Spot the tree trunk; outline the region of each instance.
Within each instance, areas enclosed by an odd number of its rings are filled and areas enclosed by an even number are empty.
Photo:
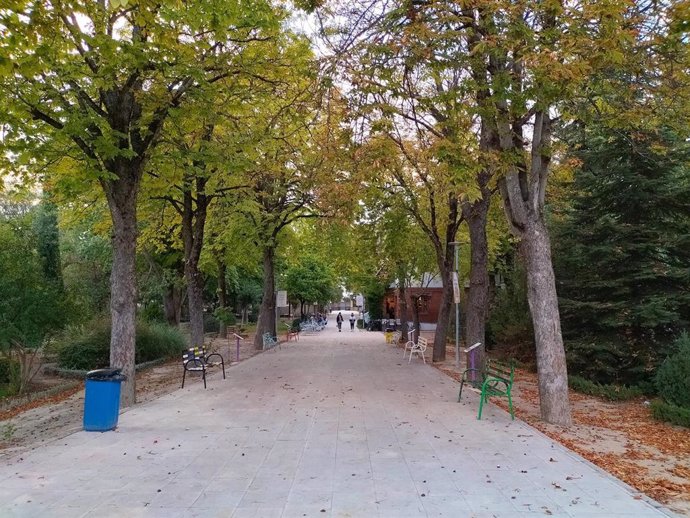
[[[190,324],[191,346],[204,346],[204,307],[203,294],[204,280],[203,275],[199,268],[199,263],[204,240],[205,223],[209,201],[205,193],[206,178],[198,178],[186,177],[184,182],[182,212],[182,238],[184,245],[184,272],[187,285],[187,293]],[[195,183],[195,196],[193,196],[192,187]]]
[[[541,415],[548,422],[567,426],[571,424],[571,416],[568,395],[568,385],[566,360],[561,332],[559,312],[555,280],[552,264],[550,240],[546,226],[542,218],[529,215],[521,244],[527,272],[528,300],[534,328],[536,346]]]
[[[217,258],[218,270],[218,291],[219,307],[225,310],[227,307],[227,285],[225,277],[226,273],[226,266],[220,258]],[[227,324],[224,320],[220,320],[219,337],[224,339],[227,338]]]
[[[135,374],[136,308],[137,297],[136,274],[136,243],[137,237],[136,198],[140,176],[135,172],[125,171],[118,180],[103,182],[113,223],[112,238],[112,247],[113,259],[111,275],[111,325],[110,366],[121,369],[126,378],[121,387],[120,403],[123,408],[135,404],[135,389],[136,385]]]
[[[471,250],[470,277],[470,284],[465,315],[465,345],[470,346],[481,342],[482,355],[485,347],[485,329],[488,310],[488,295],[489,287],[488,264],[488,244],[486,232],[486,226],[490,201],[489,198],[490,194],[486,192],[483,198],[468,206],[463,208],[465,219],[468,223]]]
[[[399,315],[401,322],[401,340],[406,343],[409,339],[408,332],[408,309],[407,304],[406,281],[406,276],[402,264],[398,269],[399,302]]]
[[[181,313],[183,298],[183,294],[181,288],[172,283],[167,286],[163,295],[163,301],[165,317],[168,324],[174,327],[178,327],[181,319]]]
[[[436,330],[434,335],[433,362],[440,362],[446,360],[446,340],[448,332],[451,311],[453,299],[453,290],[452,279],[449,271],[444,277],[442,292],[442,296],[437,323]]]
[[[257,350],[263,349],[263,334],[268,333],[274,336],[275,328],[275,279],[274,272],[275,248],[271,246],[265,246],[263,253],[263,295],[257,325],[254,345]]]
[[[421,325],[419,313],[419,300],[420,296],[412,296],[411,299],[412,305],[413,321],[414,327],[416,331],[416,337],[419,337],[421,334]]]

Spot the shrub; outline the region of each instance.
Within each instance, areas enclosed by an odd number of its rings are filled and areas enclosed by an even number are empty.
[[[19,364],[17,361],[7,357],[0,357],[0,384],[7,384],[11,382],[14,378],[19,370]]]
[[[643,395],[643,391],[640,387],[634,386],[629,387],[622,385],[600,384],[572,374],[568,379],[569,386],[574,390],[581,393],[603,398],[612,401],[620,401],[632,399]]]
[[[203,323],[204,333],[215,333],[219,332],[220,328],[220,321],[212,314],[205,312],[203,318]]]
[[[658,369],[656,377],[656,384],[659,395],[663,398],[665,402],[686,409],[690,409],[690,335],[683,333],[674,343],[674,347],[678,350],[666,359]]]
[[[506,280],[508,285],[502,289],[498,289],[490,311],[490,315],[487,324],[487,345],[492,346],[496,344],[525,344],[525,348],[533,352],[534,346],[534,336],[531,316],[527,299],[526,276],[524,269],[521,265],[516,265],[509,273]]]
[[[652,402],[651,407],[652,416],[658,420],[669,422],[675,425],[682,426],[690,428],[690,409],[683,408],[678,406],[666,403],[660,400],[656,400]]]
[[[294,318],[292,322],[290,328],[291,331],[299,331],[300,329],[301,318]]]
[[[576,339],[565,339],[566,356],[569,372],[600,384],[627,385],[636,385],[653,379],[654,361],[645,354],[633,343],[626,343],[615,337],[595,336],[597,337],[580,337]]]
[[[226,326],[231,326],[236,325],[236,317],[234,313],[231,308],[225,307],[217,307],[213,313],[213,315],[218,321],[226,324]]]
[[[58,365],[63,368],[79,370],[87,370],[106,367],[109,365],[109,353],[111,329],[109,321],[101,319],[80,328],[74,328],[63,334],[57,342],[58,358]],[[141,363],[161,358],[172,357],[181,353],[187,345],[180,331],[164,324],[150,324],[142,322],[137,322],[136,331],[136,363]]]

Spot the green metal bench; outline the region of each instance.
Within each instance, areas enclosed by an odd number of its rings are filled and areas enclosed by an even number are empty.
[[[511,394],[514,377],[514,365],[512,361],[508,364],[494,360],[487,360],[485,367],[482,369],[471,368],[464,371],[462,376],[458,401],[461,400],[463,386],[468,381],[468,375],[479,373],[481,386],[480,404],[478,414],[478,420],[481,419],[484,403],[488,402],[490,397],[504,397],[508,399],[510,415],[514,420],[514,413]]]

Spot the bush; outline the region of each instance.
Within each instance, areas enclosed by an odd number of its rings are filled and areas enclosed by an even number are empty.
[[[606,385],[638,385],[653,379],[654,360],[650,358],[634,343],[626,343],[615,337],[595,336],[597,337],[580,337],[576,339],[565,339],[566,358],[569,372],[596,383]]]
[[[490,315],[487,325],[487,345],[500,344],[512,344],[519,343],[524,344],[532,352],[534,348],[534,335],[530,311],[527,299],[526,276],[524,269],[521,265],[517,265],[508,275],[506,289],[498,289],[490,311]]]
[[[674,347],[678,350],[666,359],[658,369],[656,377],[656,384],[659,395],[663,398],[665,402],[686,409],[690,409],[690,335],[683,333],[674,343]]]
[[[204,333],[218,333],[220,329],[220,321],[212,314],[204,313],[203,319],[203,323]]]
[[[600,384],[575,375],[568,376],[569,387],[578,392],[598,397],[612,401],[622,401],[636,398],[644,394],[642,388],[635,386],[630,386],[606,384]]]
[[[15,377],[18,373],[19,369],[19,364],[17,361],[7,357],[0,357],[0,384],[7,384],[11,382]]]
[[[56,345],[58,352],[57,356],[59,366],[66,369],[87,370],[107,367],[109,363],[109,354],[111,330],[109,321],[102,319],[93,322],[86,326],[72,329],[61,336]],[[180,354],[186,347],[185,339],[178,330],[164,324],[150,324],[143,322],[137,322],[136,333],[136,363],[141,363],[161,358],[173,357]]]
[[[213,315],[219,322],[223,322],[227,326],[231,326],[236,325],[236,317],[234,313],[231,308],[225,307],[217,307],[213,313]]]
[[[301,318],[294,318],[290,326],[290,330],[294,332],[297,331],[301,330],[300,329]]]
[[[655,419],[668,422],[676,425],[690,428],[690,409],[683,408],[678,406],[666,403],[660,400],[654,400],[651,405],[651,409],[652,415]]]

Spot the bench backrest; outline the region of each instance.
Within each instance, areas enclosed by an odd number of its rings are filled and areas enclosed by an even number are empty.
[[[262,335],[263,340],[263,344],[266,345],[276,343],[276,341],[273,336],[269,333],[267,332]]]
[[[205,357],[205,351],[204,347],[194,347],[186,350],[183,354],[183,361],[188,361],[194,359],[201,359]]]
[[[514,362],[507,363],[489,359],[487,362],[485,371],[487,376],[498,378],[505,380],[512,384],[514,376]]]
[[[423,337],[419,337],[417,340],[417,345],[423,348],[426,348],[428,345],[428,339],[427,339]]]

